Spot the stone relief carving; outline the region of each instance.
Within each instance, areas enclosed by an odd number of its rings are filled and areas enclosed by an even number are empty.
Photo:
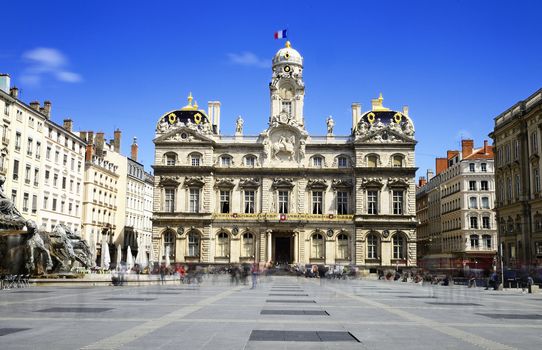
[[[308,181],[307,188],[311,189],[314,188],[326,188],[328,187],[327,182],[323,179],[309,179]]]
[[[276,143],[275,142],[272,146],[273,151],[272,156],[273,158],[277,158],[277,155],[280,153],[286,154],[289,160],[293,160],[295,153],[295,136],[289,136],[281,135]]]
[[[184,183],[185,186],[202,186],[205,184],[205,180],[203,176],[194,176],[190,177],[186,177]]]
[[[409,178],[407,177],[390,177],[392,178],[388,178],[388,186],[397,186],[408,187],[409,185]]]
[[[362,178],[362,182],[361,185],[362,187],[375,186],[382,187],[383,185],[383,178],[381,177],[369,177],[365,178]]]
[[[365,121],[359,121],[355,134],[357,139],[364,139],[365,142],[372,143],[387,143],[409,141],[414,138],[414,129],[410,120],[406,120],[400,124],[394,121],[392,121],[388,124],[383,123],[380,118],[376,118],[375,122],[371,124]]]
[[[216,188],[221,187],[226,187],[233,188],[235,185],[235,180],[232,178],[221,178],[214,180],[216,181],[215,186]]]
[[[293,187],[294,185],[294,179],[292,178],[274,178],[273,181],[273,185],[272,185],[274,188],[283,186],[286,187]]]
[[[335,188],[351,188],[352,186],[352,182],[348,180],[342,179],[333,179],[332,182],[332,187]]]
[[[260,179],[256,178],[245,178],[240,180],[240,187],[256,187],[260,186]]]

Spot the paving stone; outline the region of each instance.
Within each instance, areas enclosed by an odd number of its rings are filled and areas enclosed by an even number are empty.
[[[266,300],[266,302],[271,303],[316,303],[316,301],[312,300]]]
[[[0,328],[0,336],[3,336],[19,332],[29,330],[32,328]]]
[[[101,300],[114,301],[152,301],[157,299],[155,298],[133,298],[125,297],[127,298],[119,297],[115,297],[111,298],[105,298]]]
[[[360,342],[348,332],[340,331],[291,331],[269,330],[253,330],[248,341],[258,341],[301,342],[330,342],[347,341]]]
[[[434,305],[451,306],[483,306],[483,305],[475,303],[470,303],[452,302],[426,302],[426,304]]]
[[[51,307],[53,308],[49,308],[40,310],[36,310],[36,312],[54,312],[58,313],[58,312],[62,313],[63,312],[84,313],[98,313],[113,310],[113,308],[99,308],[79,307]]]
[[[516,319],[521,320],[519,319],[530,320],[542,320],[542,315],[536,314],[497,314],[481,313],[477,313],[477,315],[485,316],[486,317],[496,319]]]
[[[329,315],[326,311],[314,310],[262,310],[259,314],[266,315],[302,315],[329,316]]]
[[[294,294],[290,293],[290,294],[285,293],[281,294],[277,293],[270,293],[269,296],[310,296],[307,294]]]

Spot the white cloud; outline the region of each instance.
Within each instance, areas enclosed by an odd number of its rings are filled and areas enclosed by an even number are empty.
[[[28,51],[23,54],[23,58],[29,65],[22,74],[21,79],[22,83],[26,83],[28,85],[39,85],[44,75],[49,75],[60,81],[65,82],[74,83],[82,81],[82,77],[77,73],[66,70],[68,60],[64,54],[57,49],[49,48],[38,48]]]
[[[244,52],[239,54],[233,53],[227,53],[228,57],[231,63],[240,65],[249,66],[254,66],[260,68],[270,68],[270,62],[266,59],[259,58],[258,56],[251,52]]]

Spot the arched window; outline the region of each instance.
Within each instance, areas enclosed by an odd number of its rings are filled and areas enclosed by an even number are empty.
[[[324,240],[322,234],[317,233],[313,235],[312,236],[312,246],[311,257],[313,258],[320,259],[324,258]]]
[[[165,160],[165,164],[167,165],[171,165],[172,166],[176,164],[177,159],[177,155],[174,153],[166,153],[164,156]]]
[[[201,162],[201,155],[197,153],[194,153],[190,155],[190,165],[193,166],[200,166]]]
[[[175,236],[173,232],[171,231],[166,231],[163,236],[164,257],[168,255],[169,254],[170,259],[174,256],[175,250]]]
[[[344,168],[348,167],[348,158],[345,156],[339,156],[337,159],[337,163],[339,168]]]
[[[200,256],[200,238],[198,234],[194,232],[191,232],[188,236],[188,254],[189,256],[198,257]]]
[[[229,155],[222,155],[220,158],[220,165],[223,167],[228,167],[232,166],[233,160],[232,162],[232,157]]]
[[[394,155],[392,159],[392,166],[395,167],[403,167],[403,157],[400,155]]]
[[[314,156],[312,159],[312,163],[313,167],[318,168],[322,168],[323,166],[323,157],[319,156]]]
[[[370,259],[378,259],[378,239],[376,235],[374,234],[369,234],[367,237],[367,258]]]
[[[370,167],[374,168],[377,167],[378,163],[378,157],[375,155],[368,155],[367,158],[367,166]]]
[[[256,163],[256,157],[253,155],[247,155],[244,160],[244,165],[248,167],[255,167]]]
[[[337,236],[337,259],[348,259],[349,257],[349,240],[348,235],[342,233]]]
[[[242,237],[242,256],[245,257],[253,257],[254,255],[254,237],[252,233],[244,233]]]
[[[484,235],[482,236],[483,244],[483,248],[487,250],[491,250],[492,248],[492,239],[491,235]]]
[[[218,234],[217,238],[216,255],[219,257],[228,257],[229,255],[229,238],[227,233],[223,232],[222,232]]]
[[[405,243],[404,238],[401,234],[397,234],[395,235],[394,235],[392,240],[393,246],[393,259],[405,259]]]

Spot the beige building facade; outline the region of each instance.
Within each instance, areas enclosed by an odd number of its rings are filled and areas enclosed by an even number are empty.
[[[153,244],[155,260],[163,262],[218,264],[262,262],[270,261],[285,264],[355,265],[368,272],[374,272],[378,269],[416,266],[416,253],[414,127],[406,106],[401,113],[384,107],[382,96],[372,101],[372,109],[362,114],[360,103],[352,104],[352,134],[342,136],[334,135],[335,120],[327,118],[327,135],[311,136],[306,131],[303,111],[305,90],[303,78],[303,57],[288,43],[274,55],[271,81],[269,85],[271,111],[267,128],[257,136],[243,135],[243,118],[237,118],[235,134],[230,136],[220,134],[220,101],[209,102],[207,112],[200,109],[190,96],[187,106],[164,114],[158,121],[155,135]]]

